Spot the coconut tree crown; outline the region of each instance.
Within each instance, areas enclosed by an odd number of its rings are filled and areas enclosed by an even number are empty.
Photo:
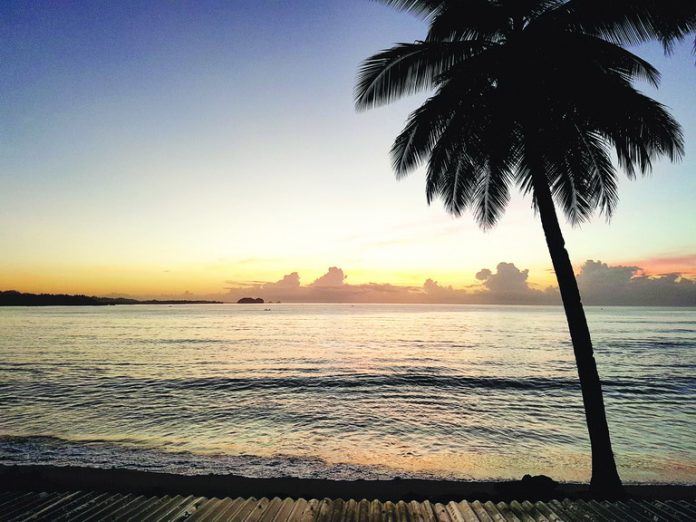
[[[494,226],[507,204],[513,184],[533,195],[533,206],[538,205],[532,187],[532,172],[544,172],[555,201],[573,225],[581,222],[598,210],[609,219],[617,202],[617,170],[612,161],[612,153],[629,177],[649,172],[656,157],[665,156],[674,161],[684,153],[680,127],[663,106],[632,87],[635,79],[658,85],[660,75],[649,63],[620,46],[660,38],[668,51],[672,43],[696,28],[696,3],[679,0],[650,1],[546,0],[381,0],[386,4],[417,14],[430,22],[426,40],[399,44],[367,59],[361,66],[356,91],[356,108],[368,109],[428,88],[436,92],[411,114],[402,133],[395,140],[390,155],[398,178],[425,164],[427,201],[440,196],[449,212],[458,215],[470,207],[482,227]]]

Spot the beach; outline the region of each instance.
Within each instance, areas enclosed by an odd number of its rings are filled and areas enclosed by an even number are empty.
[[[39,466],[0,466],[0,490],[53,491],[80,490],[87,491],[128,493],[142,495],[193,495],[223,498],[248,497],[311,498],[376,499],[382,501],[415,501],[445,502],[464,499],[484,501],[543,500],[569,498],[574,499],[593,498],[589,493],[587,484],[575,483],[550,484],[546,479],[534,481],[459,481],[406,479],[349,481],[322,479],[300,479],[288,477],[267,478],[263,479],[243,477],[234,474],[185,476],[176,474],[158,473],[119,469],[100,469],[79,467]],[[625,489],[627,497],[634,499],[679,499],[692,500],[696,498],[696,485],[654,484],[626,484]]]

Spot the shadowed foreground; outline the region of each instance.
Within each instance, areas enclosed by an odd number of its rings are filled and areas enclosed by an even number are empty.
[[[492,502],[469,501],[438,503],[409,501],[405,502],[330,499],[318,500],[267,498],[211,498],[179,495],[175,496],[151,497],[133,494],[104,493],[79,491],[46,493],[14,491],[0,493],[0,520],[56,520],[85,521],[91,520],[206,521],[438,521],[446,522],[479,521],[671,521],[696,520],[696,501],[670,500],[661,501],[631,500],[620,502],[571,500],[530,501]]]
[[[329,522],[424,521],[458,522],[607,521],[637,521],[648,522],[696,520],[696,486],[662,485],[626,485],[627,498],[618,503],[589,497],[587,484],[559,484],[549,480],[490,482],[403,480],[371,480],[343,481],[285,478],[249,478],[232,475],[179,475],[119,469],[98,469],[79,467],[28,466],[0,466],[0,521],[19,520],[59,520],[82,521],[121,520],[186,521],[325,521]],[[452,503],[452,499],[473,499]]]

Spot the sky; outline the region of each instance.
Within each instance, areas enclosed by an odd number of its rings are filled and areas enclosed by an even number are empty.
[[[230,298],[250,292],[292,300],[339,300],[455,302],[481,299],[502,267],[503,280],[519,289],[522,300],[555,300],[555,282],[540,223],[530,208],[530,200],[516,193],[498,226],[481,232],[469,213],[454,219],[436,202],[426,205],[422,170],[397,183],[390,166],[389,148],[408,116],[425,97],[419,94],[378,110],[356,113],[352,91],[360,61],[383,48],[424,38],[424,22],[368,0],[82,2],[66,0],[51,2],[5,0],[0,6],[0,224],[0,290],[142,296],[201,296]],[[667,57],[655,43],[633,49],[663,72],[659,91],[643,84],[640,88],[668,106],[684,128],[687,156],[679,163],[657,162],[651,177],[620,183],[621,200],[611,224],[599,216],[578,228],[563,223],[567,245],[578,274],[599,273],[644,299],[645,285],[662,284],[681,295],[695,293],[689,284],[696,276],[696,216],[693,205],[696,183],[696,70],[690,44],[684,41]],[[339,294],[325,289],[339,285]]]

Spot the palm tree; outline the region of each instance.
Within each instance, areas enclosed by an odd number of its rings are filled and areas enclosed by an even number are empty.
[[[653,160],[662,155],[674,161],[684,153],[680,127],[663,106],[636,90],[631,83],[638,78],[657,86],[660,74],[648,63],[621,46],[660,39],[666,48],[696,28],[696,2],[673,0],[379,0],[384,4],[419,15],[430,24],[425,40],[398,44],[367,59],[361,66],[356,89],[356,108],[363,111],[424,89],[435,89],[435,93],[411,114],[402,133],[395,140],[391,152],[397,179],[425,163],[427,202],[439,196],[449,212],[457,216],[470,207],[482,228],[492,227],[504,211],[513,183],[532,198],[532,206],[540,217],[564,305],[579,376],[592,453],[591,491],[596,495],[615,496],[623,492],[615,463],[592,343],[576,280],[557,217],[557,205],[573,226],[587,220],[596,209],[608,219],[617,204],[617,169],[611,159],[612,149],[620,167],[631,178],[650,171]]]

